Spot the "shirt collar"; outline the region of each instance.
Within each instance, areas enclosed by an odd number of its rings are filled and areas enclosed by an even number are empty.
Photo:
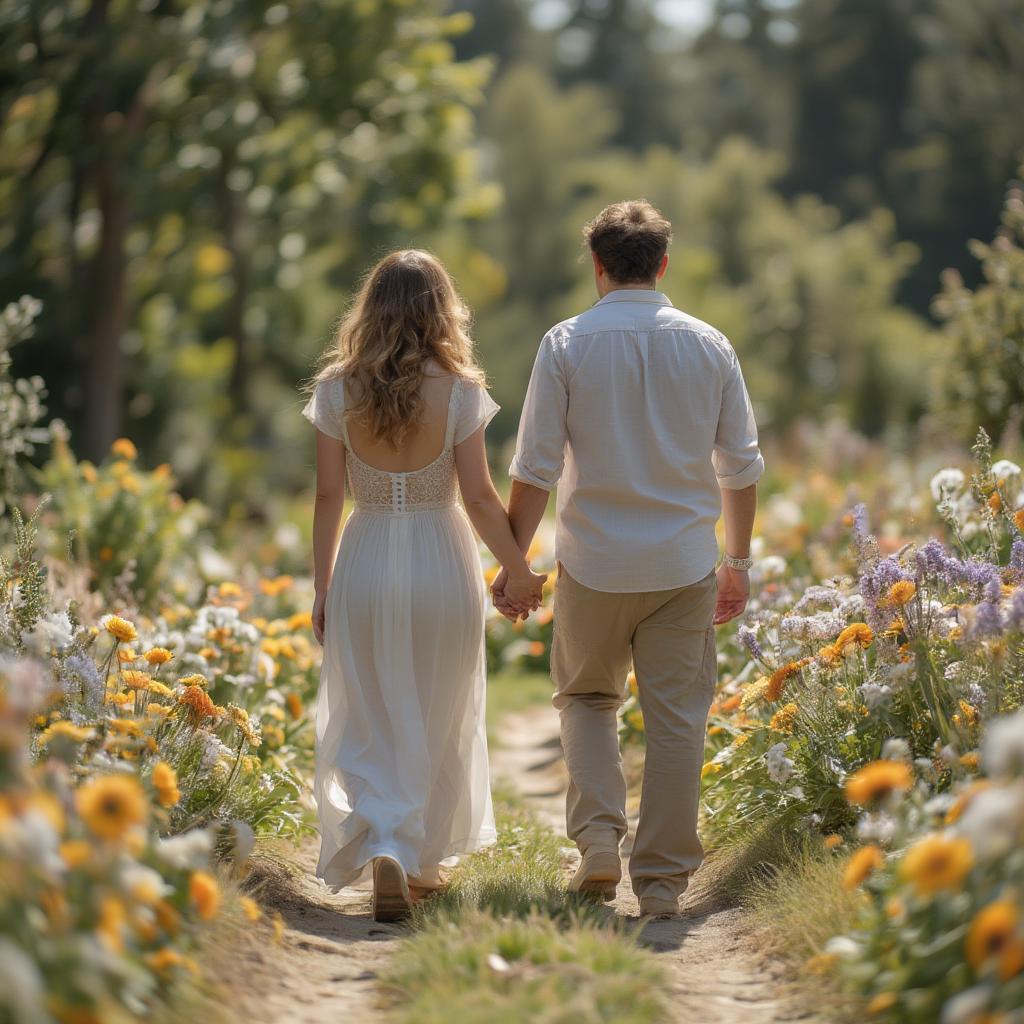
[[[634,289],[630,288],[611,291],[602,298],[596,301],[593,305],[600,305],[612,302],[647,302],[662,305],[671,305],[669,298],[663,293],[659,291],[642,289]]]

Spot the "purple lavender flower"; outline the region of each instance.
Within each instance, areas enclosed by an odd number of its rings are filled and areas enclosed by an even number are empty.
[[[753,658],[759,661],[764,661],[763,651],[758,641],[755,631],[746,625],[741,625],[737,631],[737,635],[740,640],[747,648]]]
[[[1024,539],[1018,538],[1013,541],[1009,563],[1009,568],[1015,573],[1020,574],[1024,574]]]
[[[1006,616],[1008,628],[1019,629],[1024,628],[1024,587],[1016,589],[1010,601]]]
[[[859,590],[865,602],[868,621],[873,627],[879,628],[887,624],[890,616],[879,605],[895,582],[911,579],[893,556],[881,560],[861,575]]]

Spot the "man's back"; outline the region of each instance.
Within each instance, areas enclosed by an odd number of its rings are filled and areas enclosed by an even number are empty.
[[[686,586],[709,574],[718,555],[714,527],[720,512],[719,486],[741,488],[757,481],[763,468],[750,404],[735,354],[721,332],[673,307],[665,295],[656,291],[626,288],[610,292],[589,310],[554,327],[542,341],[525,406],[516,457],[511,470],[513,478],[549,489],[559,482],[557,556],[572,576],[593,589],[611,592],[653,591]]]

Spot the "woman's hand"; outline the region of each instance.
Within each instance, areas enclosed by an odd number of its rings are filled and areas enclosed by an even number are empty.
[[[312,626],[315,638],[322,647],[324,642],[325,618],[326,595],[321,593],[317,593],[315,599],[312,612]]]
[[[534,573],[527,569],[524,573],[507,574],[502,592],[503,604],[512,611],[516,613],[516,617],[525,616],[538,607],[542,600],[544,584],[548,575]]]

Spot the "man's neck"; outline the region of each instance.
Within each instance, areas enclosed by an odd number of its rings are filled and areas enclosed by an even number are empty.
[[[657,281],[653,281],[644,283],[625,283],[625,284],[609,281],[607,286],[598,289],[599,293],[599,298],[603,298],[607,295],[613,292],[625,290],[657,291]]]

